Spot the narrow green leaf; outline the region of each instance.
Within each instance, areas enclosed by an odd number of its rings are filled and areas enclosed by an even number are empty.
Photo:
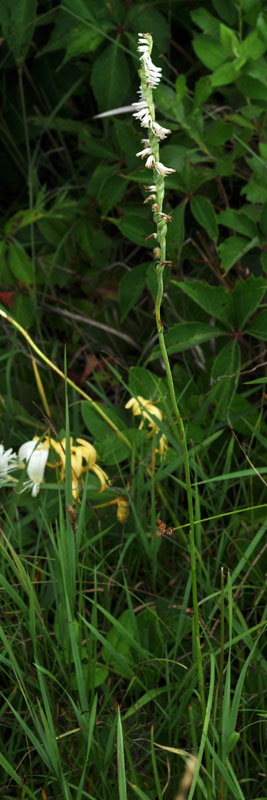
[[[200,195],[194,195],[190,202],[190,207],[194,217],[201,226],[205,228],[210,238],[217,242],[218,234],[218,226],[215,212],[211,203],[204,196]]]
[[[120,708],[118,707],[117,743],[117,749],[118,771],[118,778],[119,796],[119,800],[127,800],[126,776],[125,771],[124,749],[123,734],[122,725],[121,721]]]
[[[237,387],[240,369],[240,350],[237,340],[232,340],[225,345],[219,353],[214,362],[211,375],[212,386],[211,393],[211,400],[216,401],[217,407],[217,411],[222,416],[226,415]]]

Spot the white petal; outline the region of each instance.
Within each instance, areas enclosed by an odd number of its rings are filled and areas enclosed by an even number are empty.
[[[172,168],[169,168],[164,165],[160,162],[155,162],[155,168],[158,173],[159,174],[164,177],[170,174],[175,172],[176,170]]]

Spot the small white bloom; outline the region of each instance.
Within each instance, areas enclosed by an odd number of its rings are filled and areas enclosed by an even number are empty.
[[[136,154],[137,157],[139,157],[143,158],[147,156],[152,154],[151,148],[149,147],[147,147],[137,153]]]
[[[165,128],[153,120],[150,126],[150,127],[153,133],[157,138],[161,140],[165,139],[167,135],[171,133],[170,129]]]
[[[169,168],[164,165],[160,162],[155,162],[155,168],[158,173],[159,174],[163,177],[175,172],[176,170],[172,168]]]
[[[21,462],[26,460],[27,472],[30,479],[24,483],[24,489],[32,487],[32,496],[35,497],[39,494],[40,486],[44,476],[44,472],[48,456],[49,448],[48,444],[44,442],[37,445],[38,439],[34,439],[25,443],[20,447],[18,455]]]
[[[9,472],[17,467],[17,455],[13,452],[11,448],[5,451],[3,444],[0,444],[0,482],[2,483],[6,477]]]
[[[145,166],[146,168],[151,169],[155,166],[155,160],[153,154],[151,156],[150,154],[146,161]]]
[[[151,185],[147,186],[147,185],[144,187],[146,191],[152,192],[156,192],[157,188],[156,185]]]

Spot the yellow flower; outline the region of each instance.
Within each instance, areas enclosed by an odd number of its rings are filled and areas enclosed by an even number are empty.
[[[80,479],[83,473],[88,469],[96,474],[101,484],[100,493],[107,487],[108,477],[104,471],[96,463],[97,453],[94,447],[88,442],[82,439],[77,439],[78,445],[73,445],[73,439],[71,436],[70,441],[70,451],[72,475],[72,494],[74,499],[78,499],[80,484]],[[60,441],[56,441],[50,438],[50,444],[59,456],[61,463],[61,472],[60,479],[63,480],[65,476],[66,452],[66,439],[64,438]],[[84,460],[86,463],[84,466]]]
[[[142,429],[144,425],[144,420],[147,419],[151,432],[147,435],[151,436],[159,433],[159,429],[155,421],[151,419],[151,415],[157,418],[161,423],[163,418],[162,411],[149,400],[147,400],[140,396],[137,396],[138,399],[132,398],[126,403],[125,408],[131,408],[134,415],[141,415],[142,419],[138,429]],[[159,447],[154,451],[160,453],[161,458],[163,457],[168,446],[166,437],[163,433],[159,440]]]

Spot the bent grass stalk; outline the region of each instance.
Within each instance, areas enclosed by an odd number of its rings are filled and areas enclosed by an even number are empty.
[[[157,289],[157,295],[155,305],[156,322],[160,348],[165,367],[170,397],[174,413],[178,423],[179,435],[179,442],[182,446],[187,496],[189,521],[189,540],[192,583],[192,593],[194,616],[194,632],[196,642],[198,677],[203,723],[206,717],[206,707],[202,658],[200,643],[200,630],[197,587],[193,500],[190,476],[190,465],[185,430],[183,422],[177,402],[169,360],[164,338],[164,330],[161,318],[161,308],[163,293],[163,276],[165,266],[170,264],[166,259],[166,245],[167,223],[172,218],[163,212],[163,205],[165,189],[164,177],[176,170],[163,166],[159,159],[159,141],[166,138],[170,131],[155,123],[155,108],[153,98],[153,89],[160,83],[161,70],[153,65],[151,58],[153,43],[152,35],[148,34],[139,34],[139,47],[141,66],[139,72],[141,84],[139,92],[141,100],[134,104],[134,116],[140,120],[141,126],[147,128],[148,138],[143,141],[145,148],[138,154],[142,158],[146,158],[145,166],[153,171],[153,183],[145,189],[151,193],[144,203],[152,201],[153,218],[156,226],[156,232],[151,236],[157,240],[157,245],[154,250],[154,257],[156,261]]]
[[[132,450],[132,446],[130,442],[127,438],[109,418],[97,403],[94,402],[90,396],[79,387],[66,375],[41,351],[26,331],[21,325],[2,309],[0,307],[0,315],[18,330],[25,338],[30,346],[44,362],[66,382],[70,386],[85,399],[89,402],[91,406],[105,421],[113,430],[120,439]]]

